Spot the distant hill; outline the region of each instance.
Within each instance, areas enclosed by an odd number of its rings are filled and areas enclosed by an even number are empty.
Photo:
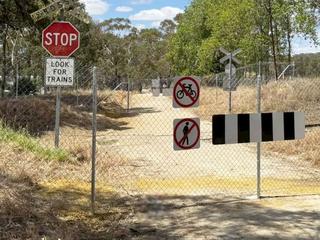
[[[320,75],[320,52],[318,53],[301,54],[295,55],[293,58],[294,63],[295,61],[296,69],[296,73],[298,76],[305,77],[319,77]]]

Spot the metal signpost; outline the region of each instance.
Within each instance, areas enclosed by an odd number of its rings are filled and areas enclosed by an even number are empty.
[[[226,56],[221,59],[220,60],[221,65],[222,64],[229,60],[229,72],[228,76],[229,80],[228,86],[229,94],[229,108],[228,106],[229,114],[232,110],[232,78],[234,74],[233,73],[235,68],[233,64],[231,63],[235,62],[237,64],[241,64],[241,63],[236,57],[237,54],[241,53],[241,49],[238,49],[233,52],[229,52],[223,48],[221,46],[220,51],[226,55]]]
[[[50,86],[57,87],[56,102],[56,110],[55,133],[55,147],[58,148],[60,140],[60,122],[61,100],[61,86],[73,86],[74,80],[74,59],[67,58],[72,54],[79,48],[80,44],[80,33],[71,23],[67,22],[54,22],[42,31],[42,44],[43,48],[47,50],[54,58],[50,58],[46,59],[46,66],[45,85]]]

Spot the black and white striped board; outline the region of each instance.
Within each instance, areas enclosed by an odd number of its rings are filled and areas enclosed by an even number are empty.
[[[212,141],[214,145],[259,142],[264,142],[288,140],[303,139],[305,135],[305,117],[303,112],[275,112],[274,113],[246,114],[215,115],[212,118]]]

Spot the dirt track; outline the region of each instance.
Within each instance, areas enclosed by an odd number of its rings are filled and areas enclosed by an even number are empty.
[[[128,159],[130,163],[117,169],[118,177],[114,179],[114,183],[131,194],[135,195],[135,215],[132,223],[127,228],[133,239],[298,239],[319,239],[320,212],[320,197],[280,198],[257,200],[247,200],[245,196],[254,196],[256,192],[256,155],[254,145],[245,145],[211,146],[211,126],[210,122],[201,121],[201,148],[197,150],[177,152],[173,150],[172,127],[174,118],[195,117],[193,113],[185,110],[173,109],[170,97],[152,97],[149,93],[133,95],[131,116],[120,120],[128,122],[126,128],[99,134],[98,140],[100,152],[108,151]],[[262,195],[288,195],[320,192],[319,183],[309,179],[319,179],[320,174],[309,166],[296,160],[262,156]]]
[[[123,175],[126,175],[131,187],[135,188],[140,193],[189,194],[195,195],[200,194],[219,194],[236,195],[240,194],[251,195],[255,194],[256,184],[256,156],[255,145],[240,145],[212,146],[211,141],[211,122],[201,121],[201,148],[197,150],[185,151],[173,151],[173,120],[177,118],[196,117],[191,111],[183,109],[173,109],[171,99],[167,97],[154,97],[149,93],[133,95],[131,103],[131,116],[121,120],[129,123],[124,130],[114,130],[102,135],[98,140],[103,145],[107,144],[109,149],[114,153],[129,159],[134,167],[122,168]],[[287,159],[262,156],[262,175],[266,192],[269,188],[273,190],[272,195],[285,194],[314,193],[315,188],[320,189],[319,184],[313,182],[309,177],[320,179],[320,172],[316,172],[312,167],[293,159]],[[289,189],[287,184],[291,185]]]

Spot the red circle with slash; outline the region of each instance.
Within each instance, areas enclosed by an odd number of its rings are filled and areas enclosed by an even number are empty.
[[[187,149],[191,149],[196,146],[200,139],[200,128],[197,123],[197,122],[192,119],[183,119],[175,126],[174,131],[174,140],[177,145],[178,146],[182,149],[189,150]],[[194,142],[188,146],[185,146],[181,143],[185,140],[185,136],[183,136],[181,140],[177,139],[177,131],[181,125],[182,124],[186,122],[190,122],[192,124],[188,132],[189,135],[193,129],[196,128],[197,136]]]
[[[174,87],[173,94],[174,99],[177,104],[182,107],[191,107],[198,101],[200,94],[200,87],[198,83],[194,78],[190,77],[184,77],[180,79],[179,79],[175,85]],[[183,84],[183,80],[184,82],[185,80],[189,80],[193,82],[195,84],[196,88],[195,92],[197,93],[196,97],[192,97],[191,95]],[[177,90],[178,86],[180,87],[186,96],[186,97],[190,98],[191,102],[190,104],[185,104],[181,103],[177,97]]]

